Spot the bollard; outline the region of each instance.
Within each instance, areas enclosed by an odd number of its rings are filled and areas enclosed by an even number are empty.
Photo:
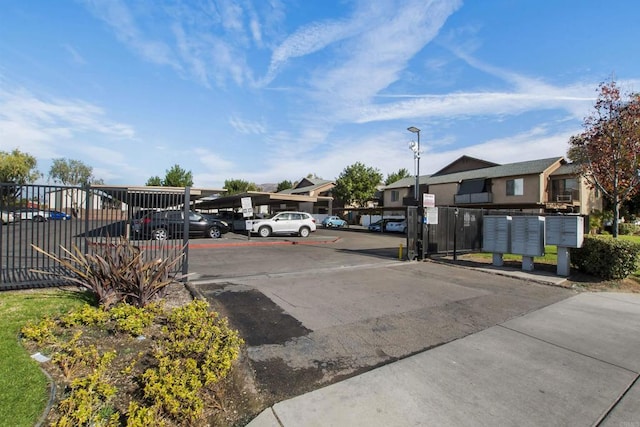
[[[403,247],[402,243],[400,243],[399,248],[398,256],[399,260],[402,260],[403,258]]]

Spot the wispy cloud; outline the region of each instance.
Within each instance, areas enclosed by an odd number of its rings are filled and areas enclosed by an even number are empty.
[[[169,65],[176,69],[182,69],[176,58],[174,53],[169,45],[165,42],[149,39],[138,26],[135,18],[128,7],[126,3],[120,0],[83,0],[93,14],[106,23],[111,27],[119,40],[130,47],[145,59],[153,63],[164,65]]]
[[[79,53],[77,49],[72,46],[68,44],[63,44],[62,46],[64,49],[70,56],[73,63],[80,65],[85,65],[88,63],[87,62],[83,56]]]
[[[107,118],[105,112],[98,106],[79,100],[72,100],[53,98],[46,99],[35,95],[25,89],[10,89],[0,88],[0,119],[5,124],[10,124],[16,129],[21,129],[22,135],[39,135],[38,140],[45,141],[63,136],[68,137],[86,132],[96,133],[119,139],[132,139],[135,135],[133,128],[129,125],[112,121]],[[7,138],[3,138],[2,144],[6,144]]]
[[[528,92],[524,93],[508,92],[457,93],[441,95],[414,95],[414,99],[391,103],[373,105],[360,109],[354,120],[359,123],[389,120],[438,117],[457,118],[468,116],[515,115],[534,110],[561,109],[573,112],[585,112],[593,102],[594,98],[593,92],[585,87],[583,92],[577,93],[569,88],[565,91],[559,90],[545,92]]]
[[[236,116],[230,116],[229,119],[229,124],[238,132],[242,134],[251,135],[260,135],[266,133],[266,127],[264,123],[244,120]]]
[[[130,125],[111,121],[100,107],[83,101],[41,97],[21,88],[13,89],[0,88],[0,150],[7,151],[17,148],[34,155],[40,160],[49,161],[54,158],[67,156],[72,152],[79,154],[83,153],[103,163],[108,162],[112,156],[95,155],[101,150],[95,143],[98,136],[111,140],[130,140],[136,137],[134,130]],[[87,135],[91,135],[92,145],[81,139]]]

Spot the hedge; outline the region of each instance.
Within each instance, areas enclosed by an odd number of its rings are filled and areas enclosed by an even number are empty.
[[[640,244],[624,240],[615,239],[610,236],[585,236],[582,248],[571,249],[571,264],[581,271],[588,274],[608,280],[613,279],[624,279],[637,270],[638,262],[638,258],[640,254]]]

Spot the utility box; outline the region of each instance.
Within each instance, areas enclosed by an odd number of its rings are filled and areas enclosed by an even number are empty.
[[[512,216],[494,216],[488,215],[483,217],[483,251],[493,253],[493,265],[498,266],[502,266],[503,264],[502,255],[511,252],[511,226]]]
[[[515,216],[512,221],[511,246],[511,253],[515,254],[522,255],[522,270],[530,271],[534,269],[533,256],[544,256],[545,234],[545,218],[540,216]]]
[[[582,246],[584,238],[584,218],[580,216],[575,216],[550,216],[546,217],[545,225],[546,231],[546,243],[550,245],[554,245],[563,247],[578,248]]]

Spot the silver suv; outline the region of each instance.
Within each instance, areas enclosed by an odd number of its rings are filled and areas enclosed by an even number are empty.
[[[315,219],[309,213],[303,212],[290,212],[280,212],[271,218],[255,220],[251,221],[251,232],[257,233],[262,237],[268,237],[273,234],[296,234],[302,237],[308,237],[310,233],[316,231],[316,226]]]

